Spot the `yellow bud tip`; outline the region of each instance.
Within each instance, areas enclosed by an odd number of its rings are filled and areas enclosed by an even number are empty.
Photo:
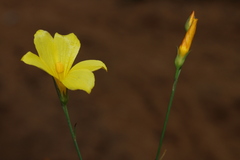
[[[194,12],[193,12],[190,17],[190,20],[192,16],[193,17],[191,21],[192,21],[190,25],[188,31],[187,29],[187,33],[186,33],[184,38],[180,46],[179,47],[178,53],[183,57],[188,53],[191,46],[192,41],[194,37],[196,30],[198,18],[197,20],[194,16]]]
[[[193,10],[190,16],[189,22],[191,25],[195,17],[195,12]]]
[[[185,24],[185,30],[188,31],[193,22],[195,18],[195,13],[196,12],[192,11],[191,15],[190,15]]]

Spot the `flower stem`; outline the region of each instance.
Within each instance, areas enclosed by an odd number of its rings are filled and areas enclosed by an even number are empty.
[[[73,128],[71,123],[70,118],[68,111],[67,105],[68,101],[68,96],[67,91],[65,92],[61,92],[55,78],[53,78],[54,83],[59,99],[65,115],[70,131],[74,145],[78,155],[79,159],[80,160],[82,160],[82,158],[78,145],[76,138],[75,130]]]
[[[82,158],[78,145],[76,138],[76,135],[72,126],[69,115],[67,107],[67,105],[63,103],[61,103],[65,116],[67,120],[67,121],[70,131],[74,144],[75,147],[78,155],[79,159],[82,160]]]
[[[181,70],[181,68],[176,68],[175,76],[174,78],[174,82],[172,87],[172,91],[171,93],[169,102],[168,107],[165,118],[163,127],[160,140],[159,143],[159,144],[156,157],[155,160],[159,160],[161,148],[162,146],[165,133],[167,125],[167,123],[168,121],[171,108],[174,96],[177,83]]]

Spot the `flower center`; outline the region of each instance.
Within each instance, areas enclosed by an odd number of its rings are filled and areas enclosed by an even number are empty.
[[[57,62],[56,65],[56,69],[58,73],[62,73],[64,71],[64,67],[62,63],[61,62]]]

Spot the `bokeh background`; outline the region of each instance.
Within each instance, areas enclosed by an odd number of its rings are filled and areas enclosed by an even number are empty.
[[[27,65],[20,61],[21,57],[28,51],[36,52],[33,42],[33,36],[38,29],[48,30],[52,35],[56,32],[62,34],[75,33],[81,41],[82,46],[76,62],[87,59],[99,59],[106,63],[109,72],[102,70],[95,72],[96,80],[96,85],[90,95],[82,91],[70,91],[69,110],[73,123],[77,123],[77,137],[82,155],[84,160],[154,160],[171,90],[175,70],[174,61],[176,54],[176,47],[180,44],[185,33],[183,26],[190,13],[194,10],[199,21],[196,35],[192,47],[192,51],[185,63],[179,80],[163,146],[166,151],[165,160],[240,160],[240,154],[240,47],[240,2],[232,1],[177,0],[173,1],[155,0],[20,0],[1,0],[0,5],[0,49],[1,53],[0,64],[0,88],[0,160],[74,160],[78,158],[71,139],[67,124],[53,84],[52,78],[44,72],[34,67]]]

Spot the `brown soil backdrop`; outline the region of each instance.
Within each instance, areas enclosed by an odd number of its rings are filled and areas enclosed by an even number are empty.
[[[195,10],[199,22],[196,35],[192,46],[192,50],[183,67],[177,88],[164,142],[163,149],[167,150],[164,160],[240,160],[240,154],[240,27],[240,3],[236,1],[176,1],[98,0],[29,0],[1,0],[0,5],[0,49],[1,53],[0,64],[0,88],[0,160],[77,160],[77,155],[72,142],[65,118],[55,91],[52,78],[44,72],[35,67],[29,66],[20,61],[21,57],[28,51],[36,52],[33,42],[33,36],[38,29],[48,30],[52,35],[56,32],[62,34],[75,33],[81,41],[82,46],[79,54],[75,62],[87,59],[99,59],[107,64],[108,72],[102,70],[95,72],[96,80],[96,85],[90,96],[82,91],[70,91],[69,110],[73,125],[77,123],[77,137],[82,155],[84,160],[154,160],[171,90],[175,70],[174,61],[176,54],[176,47],[180,44],[185,33],[183,26],[191,11]]]

